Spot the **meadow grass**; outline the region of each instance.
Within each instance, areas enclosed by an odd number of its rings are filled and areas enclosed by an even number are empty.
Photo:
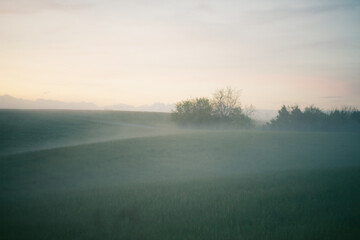
[[[134,119],[144,117],[145,113],[134,115],[127,120],[129,129],[146,129],[139,125],[156,126],[164,130],[162,135],[140,135],[135,138],[121,138],[117,140],[78,145],[77,132],[70,122],[60,131],[56,119],[48,121],[52,114],[44,117],[34,112],[30,119],[41,119],[30,123],[26,114],[16,117],[27,123],[27,127],[36,126],[40,120],[48,123],[48,128],[55,132],[66,131],[66,139],[75,138],[77,145],[5,155],[0,158],[0,239],[358,239],[360,235],[360,135],[348,133],[316,133],[226,130],[187,130],[165,131],[172,128],[165,118],[162,126],[160,120],[151,120],[156,114],[149,117],[148,121]],[[100,119],[104,121],[115,121],[105,112],[103,118],[99,112],[61,113],[63,120],[79,113],[89,119]],[[21,147],[27,147],[27,140],[15,138],[13,144],[18,141]],[[7,150],[11,146],[3,144],[2,149]]]
[[[96,187],[35,193],[23,192],[1,195],[1,239],[154,239],[357,239],[359,235],[360,194],[359,190],[360,168],[346,168],[321,170],[281,172],[242,177],[218,178],[209,178],[205,180],[131,185],[120,185],[109,187]]]

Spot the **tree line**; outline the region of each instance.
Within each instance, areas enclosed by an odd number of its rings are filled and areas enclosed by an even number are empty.
[[[189,99],[176,103],[175,109],[171,114],[171,119],[180,125],[219,125],[237,127],[245,127],[247,128],[255,126],[255,122],[250,115],[255,111],[253,107],[244,109],[241,104],[239,91],[230,87],[215,91],[212,98],[201,97]],[[264,125],[264,128],[276,130],[292,130],[315,131],[360,131],[360,111],[354,108],[346,107],[329,111],[324,111],[313,105],[309,106],[302,110],[297,105],[289,106],[284,105],[278,112],[277,116]]]
[[[250,116],[251,110],[245,110],[242,108],[240,100],[240,92],[237,90],[229,87],[216,91],[213,95],[213,99],[203,97],[186,100],[176,103],[175,109],[172,113],[171,116],[174,121],[181,125],[206,124],[221,124],[231,126],[249,127],[253,125],[253,120]]]
[[[268,123],[267,123],[266,127],[270,129],[283,130],[294,130],[317,131],[360,131],[360,111],[354,108],[349,107],[345,107],[341,109],[337,109],[329,111],[324,111],[313,105],[306,107],[303,111],[296,105],[292,106],[282,106],[280,110],[278,111],[278,115]]]

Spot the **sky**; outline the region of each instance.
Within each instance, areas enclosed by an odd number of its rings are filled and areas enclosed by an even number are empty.
[[[177,1],[113,0],[0,0],[0,95],[6,94],[19,98],[34,100],[39,98],[73,102],[92,102],[100,106],[123,103],[133,105],[151,104],[156,102],[171,103],[194,97],[211,97],[215,90],[229,86],[241,90],[243,105],[253,105],[259,109],[277,109],[282,105],[298,104],[303,107],[311,104],[328,109],[347,105],[360,108],[360,0],[288,0],[284,1],[254,0],[209,0],[205,1],[187,0]]]

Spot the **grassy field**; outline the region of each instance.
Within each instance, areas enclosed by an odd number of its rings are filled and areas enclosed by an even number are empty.
[[[172,125],[167,114],[147,113],[55,111],[0,111],[1,150],[0,161],[0,239],[359,239],[360,233],[360,134],[344,133],[315,133],[226,130],[181,130]]]

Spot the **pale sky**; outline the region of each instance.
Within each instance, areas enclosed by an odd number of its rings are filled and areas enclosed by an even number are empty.
[[[155,102],[170,103],[193,97],[210,97],[215,90],[228,86],[242,90],[242,99],[245,105],[252,104],[259,109],[277,109],[283,104],[316,105],[322,108],[332,108],[347,105],[360,107],[360,0],[292,0],[280,1],[258,0],[253,1],[229,0],[198,1],[194,0],[171,1],[119,0],[0,0],[0,95],[6,94],[19,98],[33,100],[41,98],[63,101],[80,101],[93,102],[101,106],[121,103],[134,105],[151,104]]]

